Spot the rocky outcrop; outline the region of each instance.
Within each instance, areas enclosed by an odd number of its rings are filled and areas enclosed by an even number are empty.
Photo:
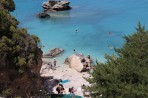
[[[51,12],[56,11],[68,10],[72,8],[69,6],[70,2],[68,1],[61,1],[51,0],[47,1],[49,2],[44,2],[42,6],[44,9],[44,11],[53,11]]]
[[[72,56],[69,57],[65,61],[66,64],[68,64],[70,68],[73,68],[79,72],[81,72],[84,71],[84,62],[88,61],[88,59],[86,58],[83,55],[80,55],[80,54],[73,54]],[[85,60],[85,61],[84,61]]]
[[[46,58],[51,58],[56,56],[64,51],[62,48],[55,48],[51,50],[43,55],[44,58],[48,57]]]
[[[40,12],[42,13],[37,14],[37,17],[42,18],[50,18],[50,15],[44,12]]]

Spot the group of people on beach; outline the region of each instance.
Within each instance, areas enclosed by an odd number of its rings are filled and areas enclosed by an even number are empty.
[[[65,90],[63,85],[61,84],[59,84],[56,89],[56,90],[58,94],[61,94],[65,93]],[[69,90],[69,91],[70,94],[74,94],[75,90],[74,91],[74,87],[70,87]]]
[[[84,57],[81,61],[83,63],[83,67],[87,70],[89,70],[93,67],[91,65],[93,61],[91,57],[90,56],[89,54],[87,57],[88,61],[87,59],[86,61]]]
[[[92,66],[90,65],[94,62],[93,61],[90,55],[87,56],[87,58],[86,60],[83,53],[77,54],[75,49],[73,49],[73,53],[77,55],[81,58],[81,61],[83,64],[84,69],[88,70],[87,71],[91,71],[95,68]],[[87,61],[87,59],[88,59],[88,60]],[[92,72],[90,72],[90,73],[91,73]]]

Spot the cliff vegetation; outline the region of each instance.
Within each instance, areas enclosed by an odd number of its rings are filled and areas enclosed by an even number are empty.
[[[38,37],[37,36],[28,34],[27,30],[23,28],[18,28],[18,26],[16,26],[20,23],[12,16],[11,16],[9,12],[15,10],[15,5],[13,1],[14,0],[0,0],[0,95],[7,96],[5,97],[12,96],[20,96],[24,97],[35,96],[39,94],[40,94],[40,90],[42,89],[42,85],[40,80],[40,76],[39,72],[41,67],[42,61],[41,62],[42,52],[40,48],[40,41]]]

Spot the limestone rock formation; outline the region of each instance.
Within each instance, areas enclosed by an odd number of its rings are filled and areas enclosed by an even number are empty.
[[[84,62],[85,62],[89,60],[82,55],[76,54],[71,55],[73,56],[68,57],[65,61],[65,63],[69,65],[70,68],[73,68],[79,72],[82,72],[84,69]],[[83,62],[84,59],[86,61]]]
[[[51,0],[47,1],[49,2],[44,2],[42,6],[44,9],[44,11],[52,11],[50,12],[57,11],[68,10],[72,8],[69,6],[70,2],[68,1],[61,1]]]
[[[44,12],[40,12],[42,13],[37,14],[37,17],[42,18],[50,18],[50,15]]]
[[[44,58],[47,58],[45,57],[49,58],[48,57],[51,58],[56,56],[64,51],[62,48],[55,48],[51,50],[43,55]]]

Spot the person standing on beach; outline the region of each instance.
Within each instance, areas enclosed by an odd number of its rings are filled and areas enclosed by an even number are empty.
[[[53,63],[54,67],[56,67],[56,64],[57,62],[55,57]]]
[[[74,87],[70,87],[72,88],[69,88],[69,91],[70,95],[74,95],[75,89],[74,91]]]

